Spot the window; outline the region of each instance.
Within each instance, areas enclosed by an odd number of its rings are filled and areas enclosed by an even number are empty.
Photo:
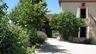
[[[80,11],[80,18],[86,18],[86,8],[82,9]]]

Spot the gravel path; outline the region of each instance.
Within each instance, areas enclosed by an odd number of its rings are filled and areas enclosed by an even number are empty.
[[[55,38],[48,38],[48,39],[41,47],[36,50],[36,54],[96,54],[96,45],[89,45],[83,44],[71,43],[63,41],[59,41]]]

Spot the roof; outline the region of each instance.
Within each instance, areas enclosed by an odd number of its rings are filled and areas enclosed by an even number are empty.
[[[51,18],[52,14],[47,14],[45,15],[47,19]]]
[[[59,2],[96,2],[96,0],[59,0]]]

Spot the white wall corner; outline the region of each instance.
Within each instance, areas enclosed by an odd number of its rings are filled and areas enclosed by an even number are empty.
[[[86,38],[89,39],[89,38],[90,32],[89,34],[90,30],[89,32],[89,26],[87,27]]]

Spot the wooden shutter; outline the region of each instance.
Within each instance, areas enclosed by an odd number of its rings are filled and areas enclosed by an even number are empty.
[[[80,18],[80,8],[78,6],[76,16],[78,18]]]
[[[86,18],[88,18],[88,13],[89,15],[88,11],[88,7],[86,7]]]

